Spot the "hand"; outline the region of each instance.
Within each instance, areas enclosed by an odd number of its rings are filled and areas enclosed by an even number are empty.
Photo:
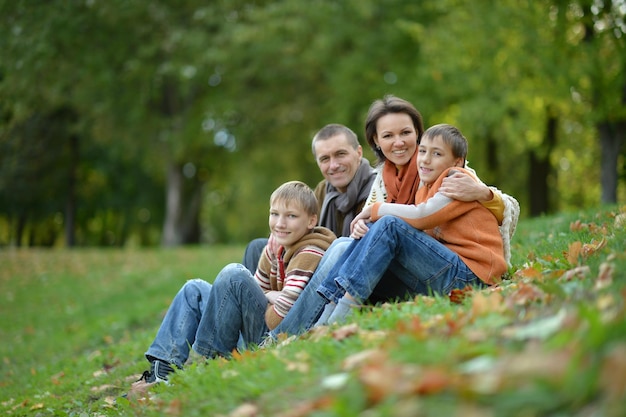
[[[366,223],[371,221],[371,214],[372,208],[371,206],[367,206],[352,220],[351,225],[351,233],[350,237],[356,239],[360,239],[369,229]]]
[[[362,219],[352,224],[350,237],[357,240],[361,238],[366,234],[369,229],[366,222]]]
[[[452,175],[444,178],[441,186],[438,190],[446,197],[461,201],[488,201],[493,199],[492,191],[485,185],[475,180],[465,173],[456,172]]]
[[[267,299],[270,304],[275,304],[276,299],[280,296],[282,292],[280,291],[276,291],[273,290],[265,292],[265,295]]]

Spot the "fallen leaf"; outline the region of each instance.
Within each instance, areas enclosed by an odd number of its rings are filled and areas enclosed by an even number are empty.
[[[355,323],[351,323],[351,324],[343,326],[331,332],[334,339],[339,341],[352,336],[358,333],[359,329],[358,325]]]
[[[182,413],[182,403],[180,399],[179,398],[175,398],[169,403],[166,410],[166,414],[169,416],[174,416],[172,417],[180,416]]]
[[[56,385],[58,385],[62,382],[59,380],[65,376],[65,375],[63,371],[60,372],[52,376],[51,377],[51,382]]]
[[[599,272],[598,276],[595,282],[594,288],[597,290],[601,289],[606,288],[612,284],[613,278],[614,266],[610,263],[605,262],[600,265]]]
[[[377,349],[371,349],[367,350],[364,350],[351,355],[344,360],[342,364],[342,370],[352,370],[365,364],[370,363],[379,363],[383,362],[387,360],[387,354],[383,350]]]
[[[506,298],[507,302],[514,305],[526,305],[536,301],[541,300],[545,297],[545,293],[535,286],[521,282],[516,290]]]
[[[587,243],[583,245],[581,249],[581,253],[584,259],[585,259],[592,255],[606,246],[607,242],[608,241],[604,238],[599,241],[593,240],[591,243]]]
[[[408,334],[413,336],[419,339],[423,339],[427,336],[428,330],[423,324],[419,316],[415,315],[409,320],[402,320],[397,323],[396,330],[399,334]]]
[[[545,339],[557,332],[561,329],[566,320],[567,316],[565,309],[561,309],[556,315],[536,320],[527,324],[523,325],[506,328],[501,333],[506,337],[518,340],[533,339]]]
[[[514,275],[517,278],[540,278],[542,275],[541,271],[533,267],[526,267],[515,272]]]
[[[583,279],[584,278],[590,273],[590,269],[588,266],[584,265],[585,266],[579,266],[569,270],[562,274],[560,278],[561,280],[570,281],[575,278]]]
[[[564,254],[568,262],[572,265],[578,264],[578,263],[582,248],[582,243],[579,241],[575,241],[570,244],[568,248],[568,251]]]
[[[332,403],[332,398],[328,396],[324,396],[311,400],[302,402],[283,413],[278,414],[277,417],[306,417],[312,415],[315,411],[320,410],[328,409]]]
[[[456,288],[452,290],[449,296],[451,302],[458,304],[461,304],[467,297],[471,295],[474,290],[475,289],[471,286],[466,286],[465,288],[461,289],[456,289]]]
[[[106,390],[115,388],[115,386],[110,384],[105,384],[103,385],[91,387],[90,391],[96,393],[101,392]]]
[[[482,292],[477,292],[472,299],[472,313],[475,317],[497,312],[503,311],[503,296],[497,292],[493,292],[488,295]]]
[[[232,411],[228,416],[231,417],[253,417],[258,416],[259,409],[257,405],[250,403],[244,403],[239,406]]]
[[[450,373],[438,368],[429,368],[423,372],[419,379],[419,381],[416,386],[415,392],[422,395],[429,395],[436,394],[445,390],[448,386],[453,385],[452,380],[452,376]]]
[[[320,385],[322,388],[330,390],[338,390],[344,387],[347,383],[349,379],[349,373],[338,373],[340,374],[335,374],[324,377],[321,382]]]

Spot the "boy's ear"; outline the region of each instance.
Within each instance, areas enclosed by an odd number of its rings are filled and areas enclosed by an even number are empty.
[[[317,224],[318,216],[315,214],[314,214],[310,216],[309,222],[308,229],[312,230]]]
[[[459,167],[464,167],[465,165],[465,159],[460,157],[456,159],[455,164],[454,166]]]

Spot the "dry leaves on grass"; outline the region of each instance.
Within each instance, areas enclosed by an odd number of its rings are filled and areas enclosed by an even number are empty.
[[[606,238],[602,238],[602,239],[598,241],[594,239],[589,243],[582,244],[584,243],[577,241],[573,242],[569,245],[568,250],[564,254],[565,257],[571,265],[578,265],[582,261],[586,260],[586,259],[606,246],[607,242]]]

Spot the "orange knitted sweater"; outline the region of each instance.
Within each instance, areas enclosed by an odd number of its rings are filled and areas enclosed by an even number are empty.
[[[467,266],[484,282],[489,285],[497,284],[508,268],[503,253],[503,242],[499,230],[497,220],[490,211],[477,201],[465,202],[451,199],[442,195],[438,190],[444,178],[455,170],[467,172],[472,178],[476,178],[469,171],[456,167],[445,170],[433,184],[425,185],[421,183],[415,197],[415,205],[407,205],[388,203],[375,203],[372,208],[372,219],[376,220],[385,215],[392,215],[401,218],[414,227],[427,233],[458,254]]]

